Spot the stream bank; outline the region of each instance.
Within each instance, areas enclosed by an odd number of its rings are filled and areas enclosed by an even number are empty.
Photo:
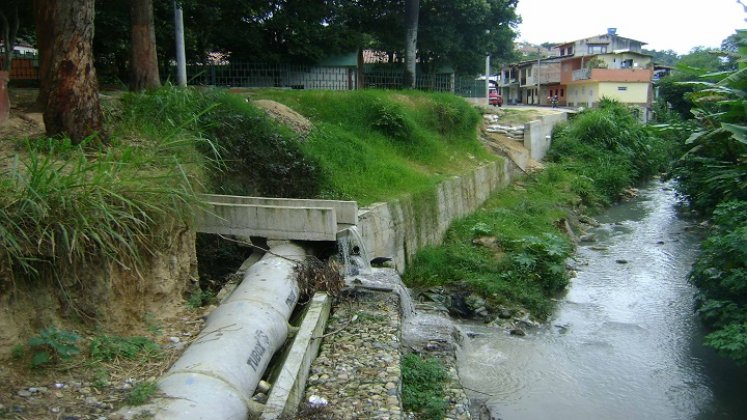
[[[693,289],[686,279],[698,247],[697,227],[680,216],[680,206],[672,186],[656,181],[641,190],[638,198],[613,207],[598,217],[600,225],[585,236],[575,255],[577,273],[566,295],[559,300],[557,309],[546,324],[531,330],[523,337],[512,336],[482,324],[466,323],[460,327],[470,332],[459,352],[459,370],[462,383],[472,390],[473,407],[482,405],[496,418],[507,420],[547,418],[564,419],[593,418],[616,419],[720,419],[737,418],[747,410],[747,403],[739,391],[747,388],[747,373],[702,345],[704,331],[694,312]]]

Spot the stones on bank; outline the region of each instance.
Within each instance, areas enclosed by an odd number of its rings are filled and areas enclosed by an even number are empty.
[[[313,361],[306,386],[304,401],[299,410],[299,418],[368,419],[405,419],[414,418],[414,414],[404,412],[401,399],[402,387],[400,365],[401,355],[412,350],[429,357],[436,357],[444,363],[450,378],[445,391],[450,407],[446,419],[470,419],[469,402],[459,380],[456,368],[455,346],[444,341],[437,332],[420,335],[418,340],[407,339],[408,332],[403,330],[403,324],[409,330],[418,328],[418,314],[410,315],[406,309],[407,320],[403,319],[402,307],[409,308],[409,296],[402,297],[384,287],[369,288],[357,285],[344,293],[334,305],[325,333],[318,357]],[[387,270],[389,276],[399,278],[394,270]]]

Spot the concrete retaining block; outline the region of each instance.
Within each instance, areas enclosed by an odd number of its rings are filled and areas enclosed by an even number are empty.
[[[558,124],[567,120],[567,113],[562,112],[557,114],[542,116],[540,120],[532,121],[525,124],[524,133],[524,146],[529,152],[532,159],[539,161],[543,159],[550,147],[550,138],[553,128]]]
[[[313,297],[302,323],[284,363],[281,371],[273,387],[261,416],[262,420],[273,420],[281,418],[294,418],[300,403],[304,396],[305,386],[311,364],[313,360],[317,355],[322,341],[320,337],[323,335],[331,308],[331,300],[325,292],[317,292]]]
[[[338,228],[335,210],[331,208],[311,207],[291,207],[220,203],[208,203],[208,208],[203,212],[197,224],[197,232],[219,234],[235,235],[244,237],[259,236],[270,239],[287,240],[335,241]]]
[[[357,202],[353,201],[327,200],[299,199],[255,197],[211,194],[203,194],[204,199],[209,202],[215,203],[238,204],[269,206],[292,207],[329,208],[334,208],[336,217],[338,223],[345,224],[356,225],[358,221],[358,209]]]

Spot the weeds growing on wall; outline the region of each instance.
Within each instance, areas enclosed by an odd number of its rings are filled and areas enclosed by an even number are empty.
[[[419,252],[404,274],[407,285],[419,287],[457,285],[486,297],[492,305],[521,305],[540,318],[548,315],[551,308],[549,297],[565,287],[568,281],[565,262],[572,252],[571,242],[554,223],[567,217],[568,209],[581,203],[572,190],[573,175],[557,166],[551,166],[543,172],[531,177],[521,184],[512,186],[493,195],[477,212],[453,223],[446,235],[443,245],[436,247],[427,247]]]

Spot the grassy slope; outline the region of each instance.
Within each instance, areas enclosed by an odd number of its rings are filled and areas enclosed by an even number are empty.
[[[486,152],[476,139],[476,128],[480,117],[476,110],[460,98],[444,94],[429,94],[418,92],[356,91],[350,92],[266,90],[253,94],[254,98],[271,99],[287,105],[311,120],[316,126],[301,149],[321,165],[327,178],[323,193],[325,197],[357,200],[363,205],[395,198],[407,193],[419,192],[431,188],[447,176],[462,173],[484,162],[496,158]]]

